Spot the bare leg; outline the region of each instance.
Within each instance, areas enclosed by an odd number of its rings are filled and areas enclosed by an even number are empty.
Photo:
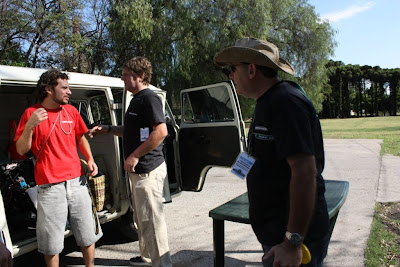
[[[92,245],[84,247],[81,247],[85,264],[86,267],[94,267],[94,263],[95,249],[95,244],[92,244]]]
[[[55,254],[57,255],[44,255],[45,262],[47,267],[59,267],[59,254]]]

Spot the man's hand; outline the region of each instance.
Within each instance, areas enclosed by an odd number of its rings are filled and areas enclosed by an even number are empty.
[[[94,136],[98,134],[102,134],[107,133],[109,125],[108,127],[104,125],[99,125],[97,126],[96,126],[89,130],[88,135],[90,138],[94,138]]]
[[[38,108],[32,113],[29,119],[26,124],[26,126],[30,127],[31,129],[35,127],[45,120],[48,119],[48,115],[46,110],[43,108]]]
[[[98,167],[92,158],[90,161],[89,159],[87,163],[88,169],[89,169],[91,173],[90,172],[90,176],[94,177],[95,176],[98,174]]]
[[[132,154],[125,160],[124,167],[125,171],[130,172],[128,173],[133,173],[135,170],[135,168],[139,161],[139,158],[135,157],[132,152]]]
[[[10,252],[4,244],[0,242],[0,267],[12,267],[13,265],[13,260]]]
[[[267,253],[263,255],[263,261],[264,261],[271,257],[274,257],[274,260],[273,267],[296,267],[300,266],[302,258],[302,252],[301,245],[294,246],[285,241],[271,248]]]

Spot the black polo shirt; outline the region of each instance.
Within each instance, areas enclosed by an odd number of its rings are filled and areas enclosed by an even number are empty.
[[[249,134],[249,154],[256,158],[255,163],[247,177],[247,183],[249,199],[249,210],[252,227],[260,243],[271,246],[282,242],[287,226],[289,211],[289,186],[291,175],[291,170],[285,158],[300,153],[307,153],[315,156],[318,169],[316,203],[314,214],[305,239],[306,243],[322,238],[329,230],[329,219],[324,195],[325,185],[321,174],[324,167],[324,152],[321,128],[318,116],[311,102],[295,85],[288,82],[281,81],[272,87],[257,100],[255,111]]]
[[[165,118],[161,100],[154,92],[149,89],[144,89],[135,94],[131,101],[125,116],[124,123],[123,144],[125,156],[125,159],[138,147],[145,141],[141,136],[141,132],[150,134],[153,130],[153,126],[159,123],[165,123]],[[158,167],[164,160],[164,156],[162,150],[163,142],[157,148],[140,158],[139,162],[135,168],[135,173],[147,173]]]

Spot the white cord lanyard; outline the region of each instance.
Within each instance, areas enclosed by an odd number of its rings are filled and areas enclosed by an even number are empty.
[[[58,119],[59,119],[59,121],[60,127],[63,132],[68,135],[69,134],[72,132],[72,122],[70,122],[69,118],[68,113],[69,112],[65,111],[66,117],[70,128],[68,132],[67,132],[63,129],[62,122],[61,117],[62,119],[62,113],[63,108],[61,108],[61,109],[58,113],[57,117],[55,120],[50,132],[42,146],[36,157],[36,163],[43,149],[49,138],[51,134],[54,129]]]
[[[70,121],[68,113],[64,108],[61,108],[61,109],[59,113],[60,121],[60,127],[63,132],[68,135],[69,134],[72,132],[72,121]],[[63,129],[62,122],[62,113],[63,109],[66,115],[67,121],[67,122],[69,125],[69,131],[67,132]]]

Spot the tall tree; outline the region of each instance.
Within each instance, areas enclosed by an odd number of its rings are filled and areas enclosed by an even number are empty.
[[[214,65],[213,60],[215,53],[224,47],[231,45],[238,39],[244,36],[252,36],[270,40],[278,45],[282,52],[282,56],[287,58],[294,66],[297,71],[297,75],[316,107],[320,110],[323,97],[322,90],[330,89],[324,86],[327,80],[325,73],[324,65],[334,46],[333,37],[334,33],[328,23],[319,21],[313,7],[303,0],[287,0],[283,1],[269,0],[243,0],[231,1],[227,0],[213,1],[204,0],[170,1],[142,1],[134,5],[123,1],[114,2],[111,15],[112,21],[110,30],[114,35],[116,51],[121,51],[125,55],[130,53],[144,55],[151,59],[158,66],[164,67],[155,70],[156,83],[169,91],[171,95],[177,96],[180,89],[188,87],[197,86],[226,79],[225,74]],[[135,23],[137,13],[143,14],[141,23]],[[164,58],[155,58],[155,55],[162,55]],[[164,37],[161,41],[158,36]]]
[[[23,0],[14,0],[4,1],[4,0],[0,2],[0,60],[1,64],[12,65],[20,65],[22,66],[26,65],[26,54],[23,50],[20,43],[22,39],[26,37],[27,33],[26,31],[26,27],[29,23],[27,18],[20,13],[20,11],[23,5]]]

